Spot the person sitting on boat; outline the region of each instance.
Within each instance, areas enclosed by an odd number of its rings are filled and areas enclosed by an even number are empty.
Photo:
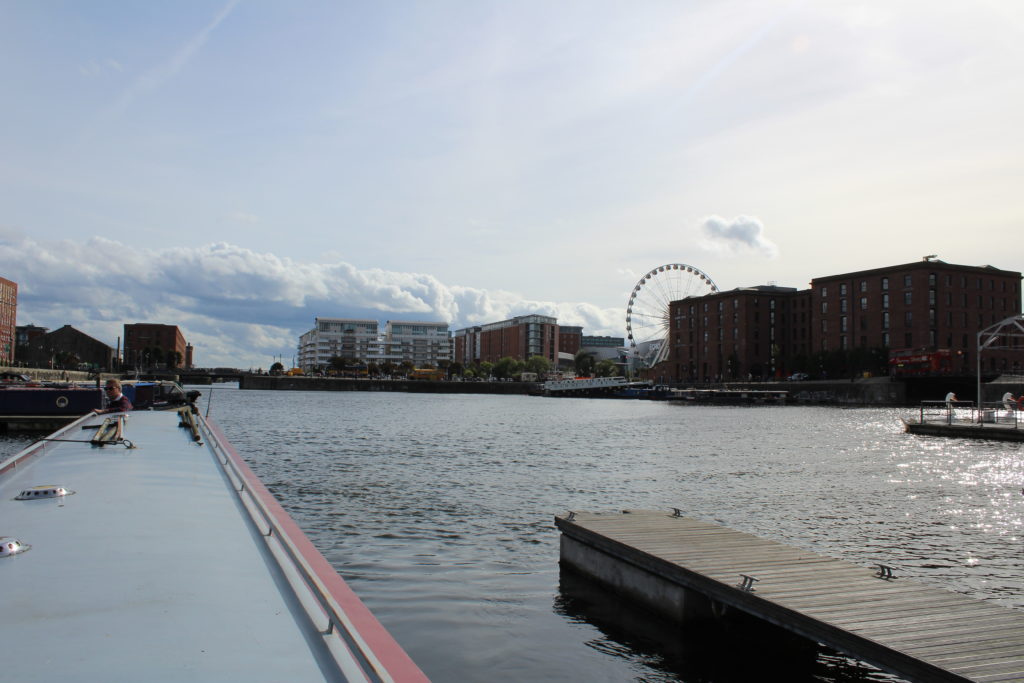
[[[1002,401],[1004,406],[1007,411],[1013,411],[1018,400],[1013,396],[1012,392],[1007,391],[1003,396]]]
[[[108,379],[104,389],[107,400],[107,404],[105,408],[96,408],[92,412],[99,414],[105,413],[126,412],[132,410],[132,403],[122,394],[120,381],[116,379]]]
[[[946,406],[949,410],[954,408],[954,403],[959,402],[955,392],[951,391],[945,397]]]

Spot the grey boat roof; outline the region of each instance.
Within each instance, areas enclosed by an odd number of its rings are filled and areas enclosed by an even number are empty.
[[[133,412],[123,416],[84,416],[42,443],[0,462],[0,541],[7,554],[0,556],[0,581],[5,595],[0,640],[6,653],[3,676],[12,680],[180,681],[185,680],[300,681],[421,681],[427,679],[290,519],[213,424],[193,414],[194,430],[180,428],[178,412]],[[110,435],[112,442],[99,446],[88,443],[105,417],[123,424],[123,433]],[[71,493],[49,497],[61,487]]]

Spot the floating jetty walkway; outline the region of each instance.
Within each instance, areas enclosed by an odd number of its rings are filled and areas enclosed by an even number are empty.
[[[671,512],[627,511],[612,514],[574,513],[554,519],[561,532],[561,562],[678,621],[698,615],[721,615],[734,609],[852,656],[912,681],[1024,681],[1024,613],[901,578],[885,565],[870,569]]]

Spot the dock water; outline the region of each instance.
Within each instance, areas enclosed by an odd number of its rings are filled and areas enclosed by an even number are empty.
[[[722,616],[734,610],[835,649],[911,681],[1024,681],[1024,613],[908,580],[890,567],[868,568],[674,513],[658,511],[627,511],[611,514],[573,513],[555,520],[561,532],[561,562],[666,616],[679,621]]]

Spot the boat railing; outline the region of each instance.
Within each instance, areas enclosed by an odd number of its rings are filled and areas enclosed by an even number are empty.
[[[348,680],[391,681],[394,677],[379,659],[339,601],[343,599],[350,608],[353,601],[360,602],[353,592],[351,596],[340,593],[351,591],[346,587],[342,590],[336,585],[329,587],[309,558],[329,565],[301,533],[295,534],[294,523],[280,505],[258,480],[241,458],[222,438],[221,431],[197,414],[196,421],[242,503],[274,553],[283,553],[283,558],[298,577],[304,590],[316,603],[322,618],[326,617],[326,624],[315,626],[325,638],[336,633],[360,668],[358,674],[350,670],[345,672]],[[339,658],[338,664],[344,669],[351,668]],[[301,548],[295,539],[308,544],[309,548]],[[312,604],[305,607],[313,619]],[[333,570],[325,574],[329,580]]]
[[[919,409],[919,419],[921,424],[929,423],[948,424],[968,424],[976,422],[975,406],[973,401],[957,401],[927,400],[921,402]]]
[[[959,401],[949,402],[938,400],[922,401],[919,408],[919,422],[923,424],[971,425],[980,427],[991,425],[1016,429],[1024,428],[1024,411],[1017,410],[1015,406],[1007,407],[1003,402],[983,402],[979,407],[972,401]]]

